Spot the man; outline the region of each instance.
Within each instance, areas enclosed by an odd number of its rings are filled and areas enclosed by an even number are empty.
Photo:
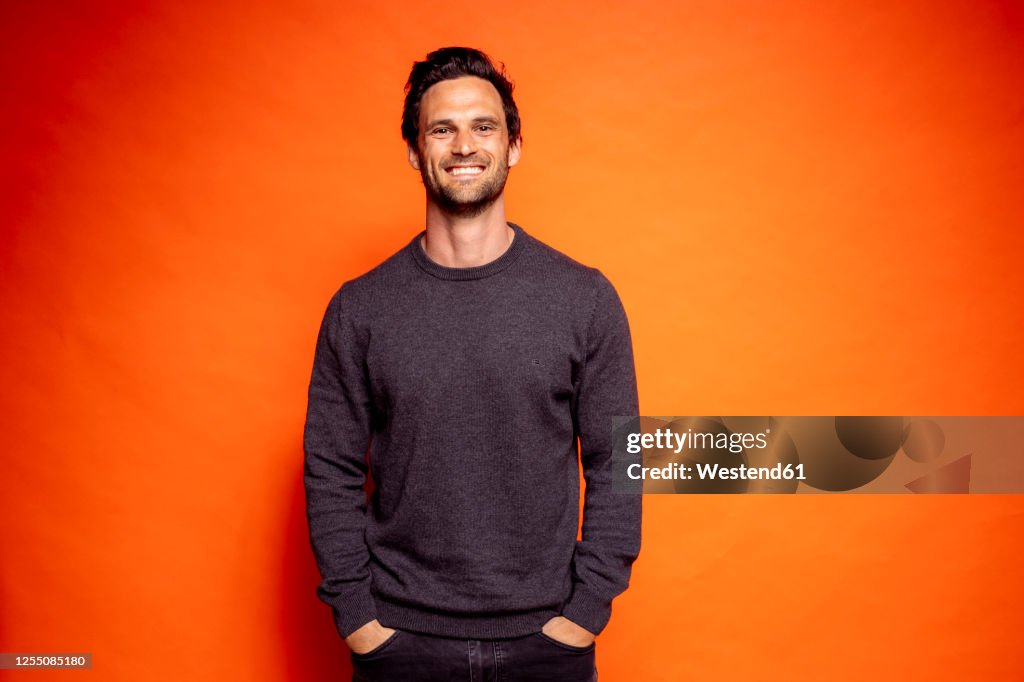
[[[323,579],[316,594],[333,609],[336,627],[351,649],[355,680],[558,680],[567,682],[596,680],[593,641],[609,620],[613,598],[625,589],[640,545],[641,497],[611,491],[612,416],[638,414],[634,368],[627,320],[614,288],[597,270],[580,265],[506,221],[503,190],[509,169],[520,160],[522,137],[511,84],[483,53],[469,48],[443,48],[414,65],[407,84],[402,129],[411,166],[419,172],[426,190],[426,227],[408,245],[367,274],[345,283],[329,302],[317,341],[304,437],[307,510],[312,545]],[[577,540],[580,461],[586,482],[581,540]],[[375,485],[368,507],[363,485],[368,467]]]

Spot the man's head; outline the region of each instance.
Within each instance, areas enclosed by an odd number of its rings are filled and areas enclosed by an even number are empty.
[[[401,134],[407,143],[410,164],[419,171],[430,199],[448,213],[469,217],[478,215],[502,195],[509,168],[518,162],[521,142],[520,124],[517,107],[512,97],[512,85],[502,71],[497,70],[486,55],[475,49],[454,47],[440,49],[429,54],[425,61],[415,63],[407,83]]]

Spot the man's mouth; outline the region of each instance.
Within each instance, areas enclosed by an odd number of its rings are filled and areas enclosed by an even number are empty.
[[[452,166],[447,168],[446,171],[453,176],[473,176],[481,174],[484,170],[484,166],[472,165],[467,166]]]

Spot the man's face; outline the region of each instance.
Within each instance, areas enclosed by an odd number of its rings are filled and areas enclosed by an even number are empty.
[[[509,168],[519,162],[520,146],[518,142],[510,146],[502,101],[494,85],[483,79],[470,76],[440,82],[430,87],[423,95],[420,106],[418,149],[408,148],[410,164],[420,172],[429,199],[448,213],[468,217],[476,216],[489,206],[502,194]]]

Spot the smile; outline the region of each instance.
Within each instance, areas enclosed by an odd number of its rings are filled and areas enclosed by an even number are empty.
[[[451,175],[456,176],[473,175],[477,175],[483,172],[483,167],[479,166],[455,166],[447,169],[447,172]]]

